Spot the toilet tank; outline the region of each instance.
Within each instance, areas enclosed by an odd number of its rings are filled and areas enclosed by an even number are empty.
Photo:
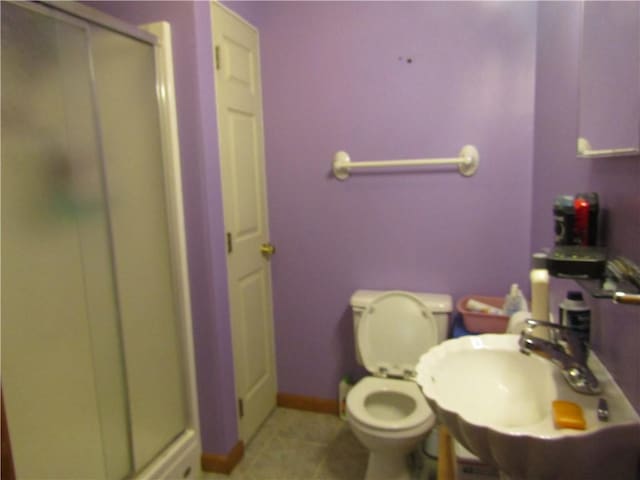
[[[441,342],[446,339],[449,325],[450,315],[452,311],[452,296],[445,294],[426,293],[414,292],[406,292],[413,295],[423,302],[427,308],[431,311],[436,321],[438,332],[438,341]],[[358,363],[362,365],[362,361],[359,349],[357,338],[358,323],[368,305],[378,296],[387,292],[382,290],[358,290],[351,295],[350,305],[352,309],[354,324],[354,336],[356,347],[356,354]]]

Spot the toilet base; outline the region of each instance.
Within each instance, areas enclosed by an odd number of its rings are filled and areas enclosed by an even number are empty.
[[[408,455],[401,451],[370,451],[365,478],[365,480],[411,480],[412,476],[409,464]]]

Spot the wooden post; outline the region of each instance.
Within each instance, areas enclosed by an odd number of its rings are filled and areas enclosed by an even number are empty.
[[[439,432],[438,459],[438,480],[455,480],[456,476],[455,469],[455,455],[452,438],[447,429],[444,425],[440,424],[438,428]]]

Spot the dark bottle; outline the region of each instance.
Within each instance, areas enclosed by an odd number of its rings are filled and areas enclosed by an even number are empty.
[[[590,328],[591,314],[590,309],[583,299],[583,294],[579,291],[568,291],[566,297],[561,303],[559,307],[559,313],[561,325],[569,327],[577,331],[579,337],[587,344],[590,342]]]
[[[574,237],[574,225],[575,221],[574,198],[572,195],[560,195],[555,198],[553,209],[554,219],[555,245],[571,245],[575,244]]]

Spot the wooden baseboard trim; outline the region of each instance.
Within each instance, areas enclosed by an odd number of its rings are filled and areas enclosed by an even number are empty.
[[[308,411],[338,415],[339,409],[338,401],[337,400],[284,393],[277,393],[277,405],[281,407],[289,408]]]
[[[244,444],[242,441],[238,441],[234,447],[225,455],[211,454],[203,452],[201,456],[201,466],[203,471],[216,473],[229,474],[242,458],[244,454]]]

